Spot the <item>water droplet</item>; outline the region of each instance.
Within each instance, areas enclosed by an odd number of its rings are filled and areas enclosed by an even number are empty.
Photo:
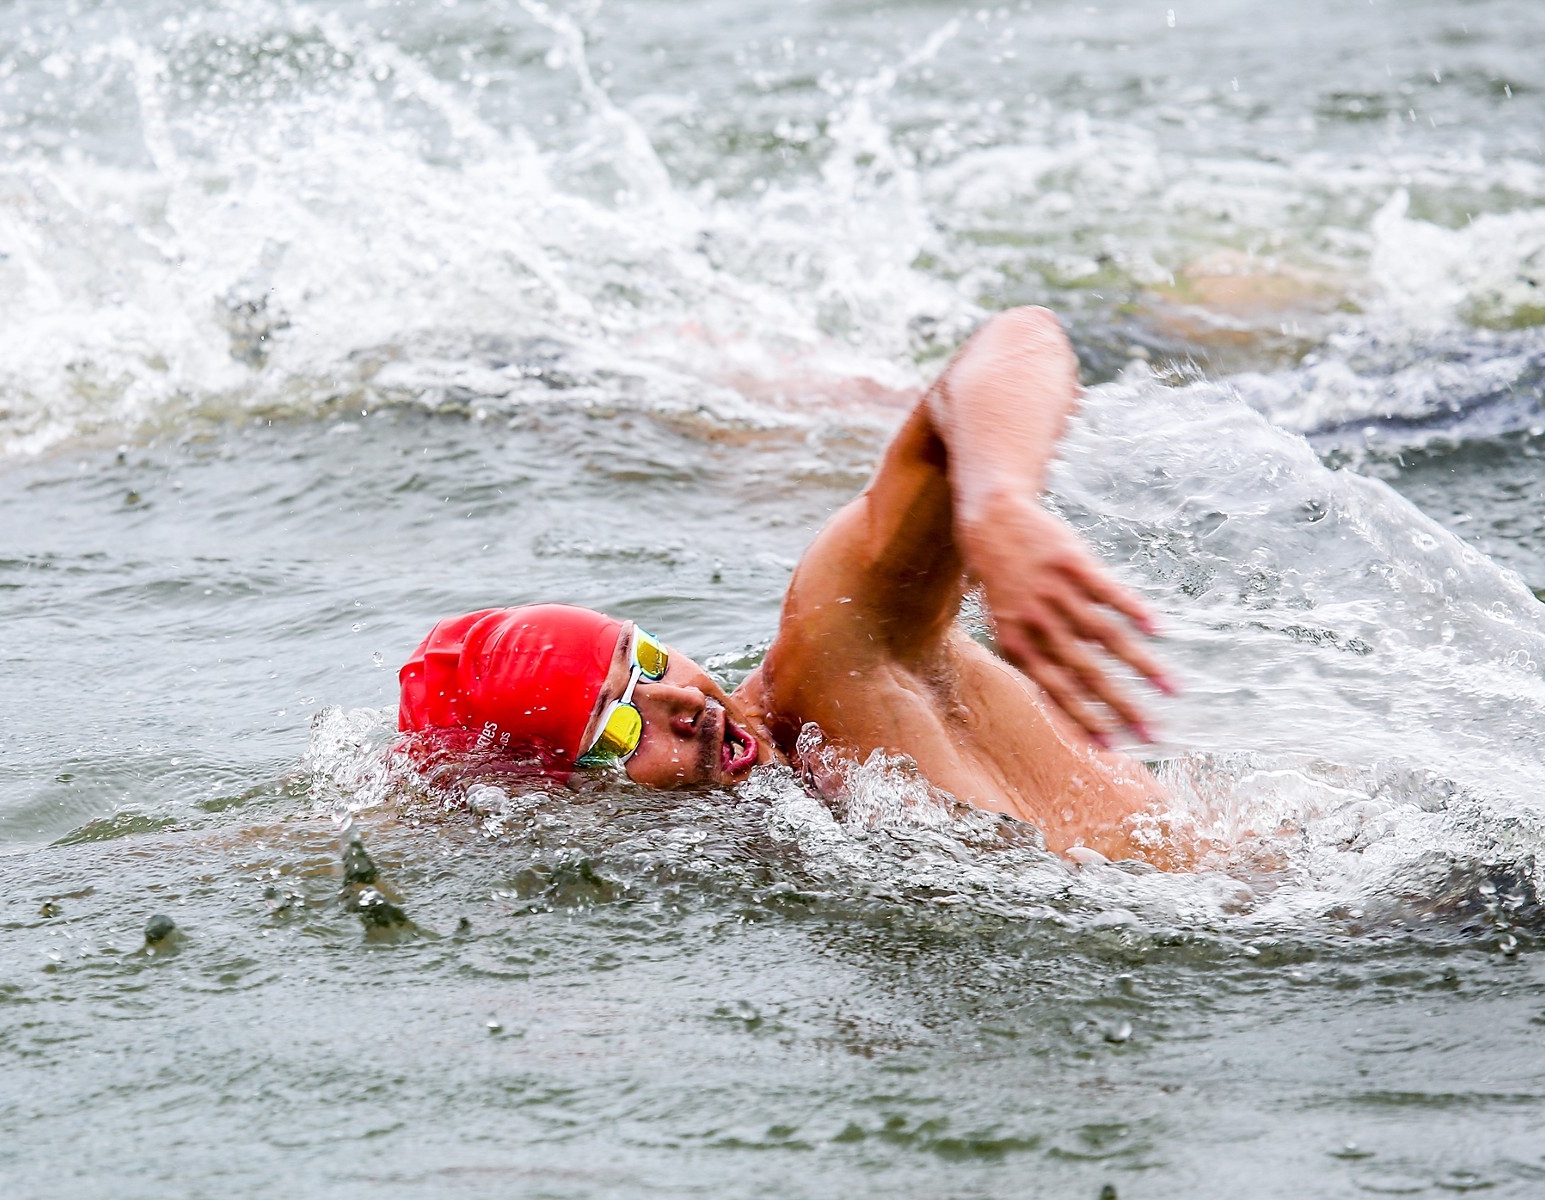
[[[384,656],[382,652],[378,650],[372,653],[371,658],[372,664],[380,668],[384,663]]]
[[[1176,16],[1174,8],[1166,11],[1166,23],[1169,28],[1174,28],[1176,25]]]
[[[1133,1029],[1131,1022],[1124,1019],[1111,1026],[1107,1026],[1103,1032],[1105,1040],[1113,1044],[1119,1044],[1126,1043],[1132,1037]]]

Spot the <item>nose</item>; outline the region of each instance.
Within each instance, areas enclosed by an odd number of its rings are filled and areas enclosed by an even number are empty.
[[[646,702],[640,707],[643,715],[662,721],[679,737],[690,739],[695,737],[706,708],[706,695],[696,686],[681,686],[658,682],[636,688],[635,699]]]

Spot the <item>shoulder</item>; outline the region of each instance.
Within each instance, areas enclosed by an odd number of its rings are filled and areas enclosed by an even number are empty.
[[[868,749],[878,746],[904,748],[944,719],[961,676],[961,641],[970,642],[964,633],[951,627],[941,638],[919,629],[920,640],[900,651],[886,638],[859,635],[844,626],[843,617],[817,609],[803,614],[798,609],[786,613],[759,672],[758,686],[768,729],[786,752],[806,724],[815,723],[828,738]]]

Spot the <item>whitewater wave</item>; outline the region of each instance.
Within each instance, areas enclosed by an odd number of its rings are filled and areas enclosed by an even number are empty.
[[[1503,334],[1537,331],[1545,171],[1519,158],[1339,157],[1314,148],[1290,157],[1176,152],[1144,121],[1093,114],[1043,97],[941,121],[928,79],[969,59],[961,22],[950,19],[869,69],[852,64],[803,82],[768,131],[704,124],[703,100],[688,92],[651,92],[621,103],[592,67],[586,15],[529,2],[503,19],[511,57],[500,74],[486,47],[460,46],[454,62],[369,19],[284,4],[226,5],[167,19],[138,33],[41,21],[9,61],[14,104],[0,190],[0,448],[27,455],[83,434],[181,428],[188,420],[322,414],[405,403],[456,404],[471,392],[499,403],[587,400],[575,377],[658,407],[775,408],[849,378],[906,390],[988,310],[1013,301],[1049,302],[1097,325],[1127,308],[1185,339],[1285,337],[1398,340],[1408,361],[1327,350],[1301,371],[1242,379],[1241,392],[1292,429],[1326,429],[1377,416],[1425,417],[1507,382],[1512,360],[1538,361],[1538,342]],[[1424,374],[1410,349],[1474,328],[1502,331],[1472,380]],[[1454,230],[1408,216],[1407,185],[1432,193],[1495,194],[1507,205]],[[693,138],[723,142],[704,169]],[[757,94],[796,83],[751,73]],[[60,144],[60,124],[100,133]],[[1195,98],[1227,114],[1237,95]]]

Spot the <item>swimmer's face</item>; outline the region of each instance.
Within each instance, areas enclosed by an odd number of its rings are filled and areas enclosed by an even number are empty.
[[[770,758],[769,752],[744,725],[732,718],[729,698],[699,665],[671,649],[665,674],[658,681],[640,678],[631,697],[642,718],[642,734],[637,748],[623,765],[628,776],[636,782],[661,789],[707,784],[734,784],[747,778],[755,765]],[[630,653],[632,623],[625,623],[614,652],[611,669],[598,697],[583,744],[589,746],[596,734],[600,714],[627,690],[632,664]]]

